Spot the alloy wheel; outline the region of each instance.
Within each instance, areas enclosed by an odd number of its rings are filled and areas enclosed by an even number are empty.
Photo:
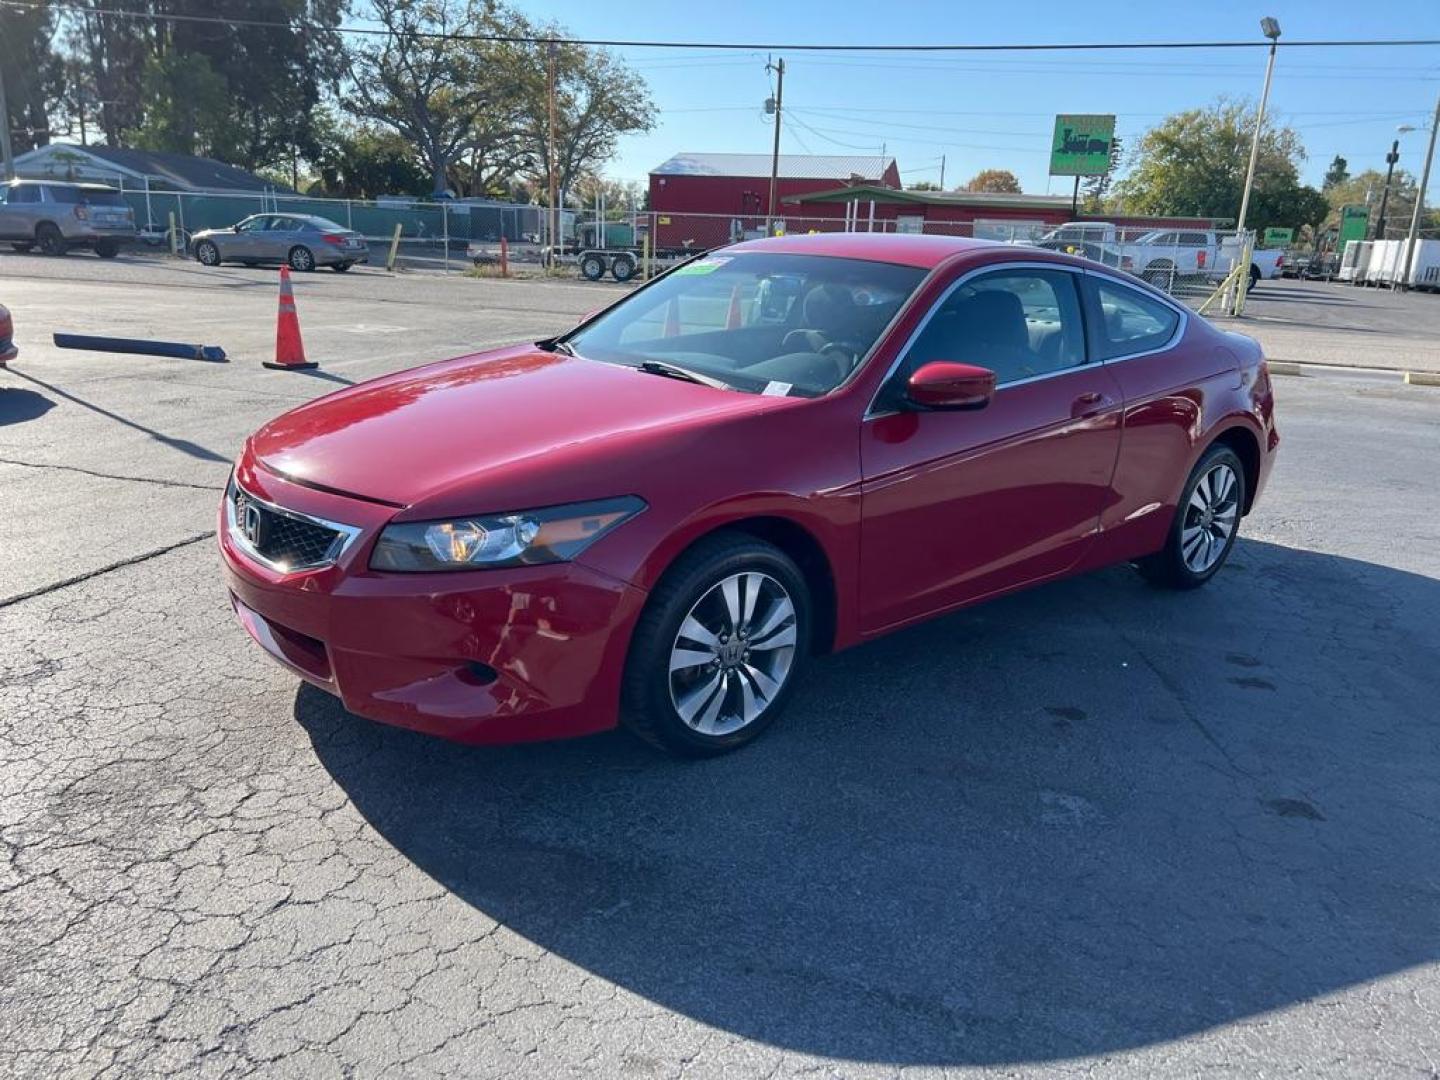
[[[728,736],[755,722],[778,696],[791,672],[797,640],[797,614],[794,602],[781,583],[768,574],[748,570],[723,578],[700,597],[682,622],[672,646],[669,661],[670,699],[683,722],[701,735]]]
[[[1236,527],[1239,512],[1238,497],[1240,488],[1236,474],[1229,464],[1221,461],[1204,473],[1196,484],[1186,507],[1181,532],[1181,554],[1188,569],[1196,574],[1203,574],[1210,570],[1223,555]]]

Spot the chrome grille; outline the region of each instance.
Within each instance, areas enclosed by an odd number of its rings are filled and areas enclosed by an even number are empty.
[[[240,546],[263,562],[282,571],[317,568],[332,563],[357,530],[325,522],[271,505],[253,497],[232,482],[228,493],[227,520],[232,537]]]

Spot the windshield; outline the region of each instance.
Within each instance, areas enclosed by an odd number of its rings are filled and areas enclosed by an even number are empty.
[[[95,189],[86,189],[58,186],[49,186],[49,193],[55,202],[66,204],[82,204],[98,206],[123,206],[127,205],[119,193],[111,190]]]
[[[904,302],[927,274],[923,269],[862,260],[758,252],[729,255],[720,253],[686,264],[565,339],[579,356],[638,367],[658,361],[718,380],[735,389],[758,393],[817,396],[832,390],[850,375]]]

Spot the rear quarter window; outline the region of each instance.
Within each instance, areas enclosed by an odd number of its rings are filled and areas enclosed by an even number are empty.
[[[1116,359],[1165,347],[1173,337],[1180,323],[1180,314],[1166,303],[1127,286],[1093,277],[1087,281],[1090,304],[1090,320],[1093,356],[1102,360]]]

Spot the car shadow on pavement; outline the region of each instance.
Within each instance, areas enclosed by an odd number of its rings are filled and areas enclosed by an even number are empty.
[[[30,390],[0,385],[0,427],[23,422],[39,418],[54,407],[54,402],[43,394]]]
[[[141,433],[162,444],[197,459],[228,464],[230,459],[190,440],[170,436],[105,408],[34,376],[11,369],[15,375],[39,386],[68,401],[91,411],[107,419]]]
[[[942,1065],[1016,1063],[1110,1053],[1244,1020],[1438,959],[1440,914],[1440,751],[1434,711],[1440,650],[1440,581],[1373,564],[1248,540],[1209,587],[1186,595],[1151,589],[1125,567],[1059,583],[938,620],[813,664],[786,720],[747,751],[703,763],[665,760],[621,733],[541,746],[472,749],[366,722],[309,687],[294,706],[324,766],[381,836],[457,897],[568,962],[693,1020],[782,1048],[841,1059]]]

